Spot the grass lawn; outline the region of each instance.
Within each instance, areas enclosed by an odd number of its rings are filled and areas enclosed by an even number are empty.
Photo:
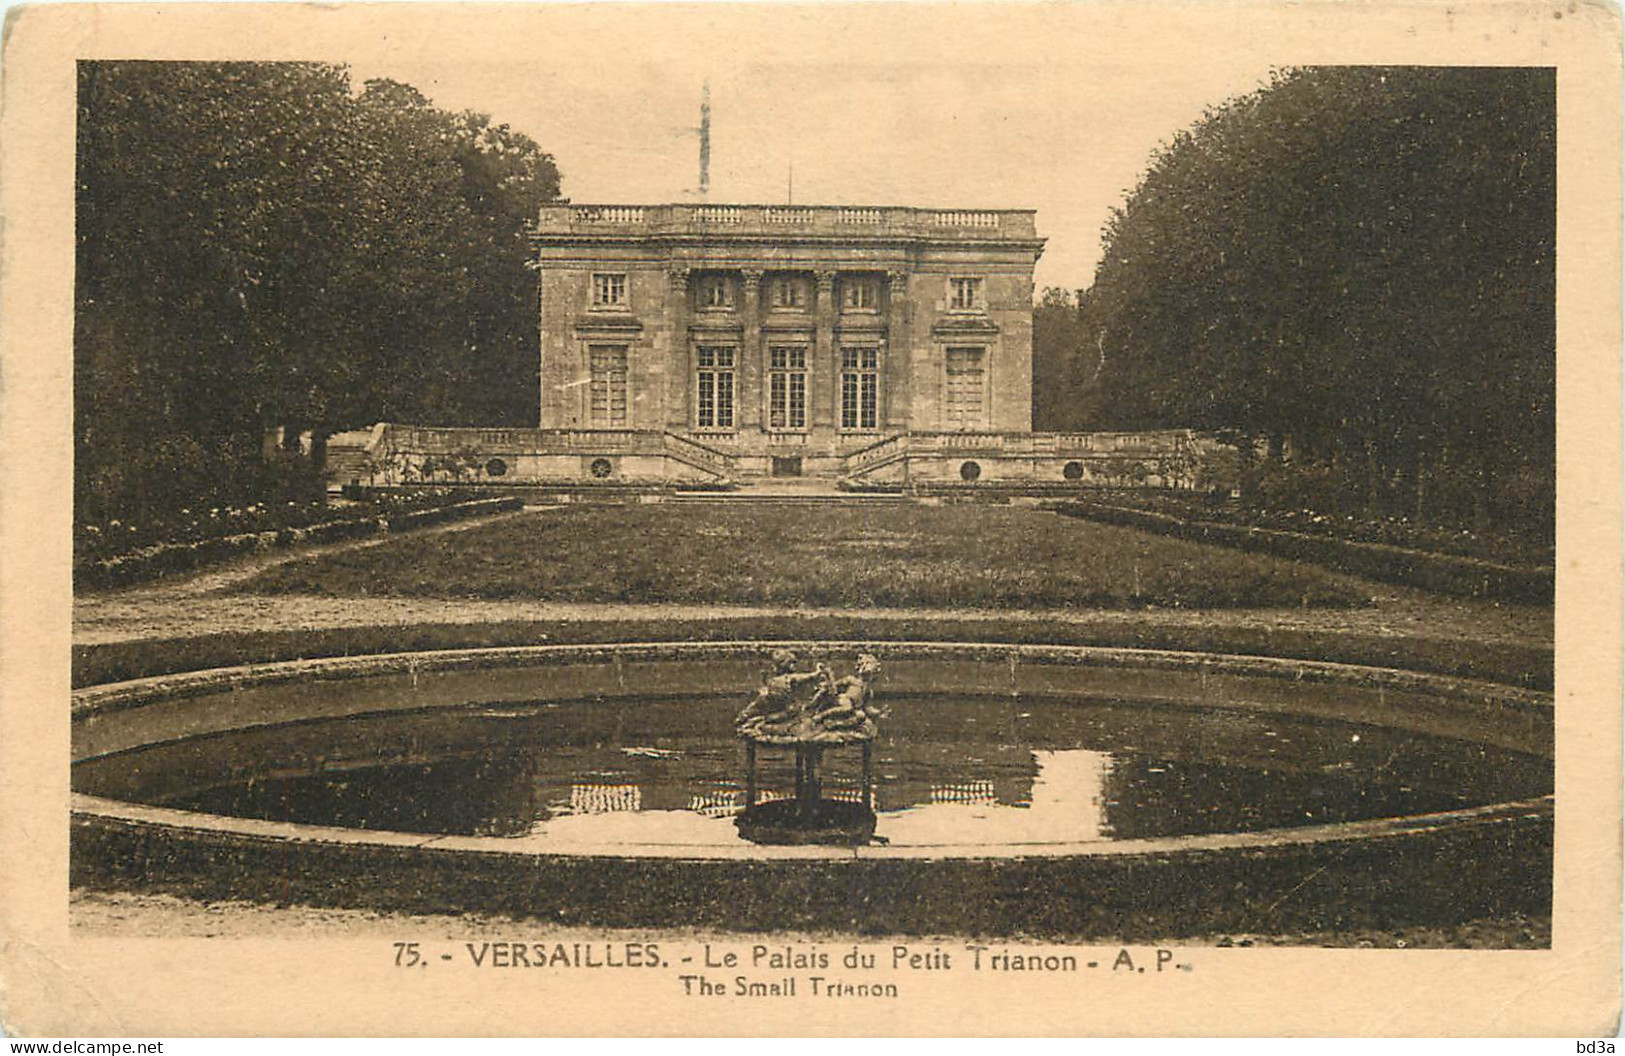
[[[843,607],[1054,608],[1355,606],[1370,602],[1356,585],[1310,565],[1216,548],[1022,508],[980,506],[784,507],[662,504],[626,506],[577,506],[539,512],[459,532],[392,540],[385,545],[331,554],[274,567],[238,588],[249,593],[546,600],[578,602],[651,602]]]

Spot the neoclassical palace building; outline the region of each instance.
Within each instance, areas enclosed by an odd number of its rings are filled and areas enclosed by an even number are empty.
[[[1032,211],[889,207],[686,204],[660,205],[548,205],[529,231],[539,286],[539,427],[530,429],[431,428],[383,423],[355,442],[334,481],[382,484],[448,483],[554,487],[738,485],[771,478],[818,477],[892,488],[1064,487],[1099,482],[1190,482],[1191,434],[1033,433],[1033,269],[1044,247]]]
[[[686,204],[641,206],[559,206],[544,208],[532,235],[540,277],[542,428],[668,431],[726,452],[741,475],[839,475],[848,454],[900,433],[1031,432],[1033,269],[1043,249],[1031,211]]]

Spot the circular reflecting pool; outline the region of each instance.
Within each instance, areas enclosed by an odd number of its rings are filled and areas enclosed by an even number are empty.
[[[1460,738],[1318,717],[1076,697],[936,694],[891,696],[874,750],[878,844],[905,847],[1086,843],[1260,831],[1432,813],[1542,796],[1553,790],[1550,758]],[[574,846],[747,846],[732,822],[744,803],[742,750],[731,729],[738,699],[631,696],[614,699],[478,702],[419,709],[370,711],[176,737],[81,759],[75,770],[75,790],[99,797],[226,816],[358,829],[504,838],[516,848],[566,852]],[[826,796],[858,798],[859,753],[837,749],[826,754]],[[758,766],[760,798],[786,798],[793,788],[792,755],[763,751]]]

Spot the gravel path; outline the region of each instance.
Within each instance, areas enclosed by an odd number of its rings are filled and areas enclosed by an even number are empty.
[[[448,623],[630,619],[701,621],[724,618],[788,615],[857,617],[871,620],[996,618],[1011,615],[1074,625],[1221,626],[1357,632],[1366,634],[1550,645],[1553,632],[1551,609],[1455,599],[1359,580],[1378,603],[1367,609],[1049,610],[844,609],[662,604],[571,603],[514,600],[438,599],[394,597],[258,596],[231,593],[234,586],[268,568],[336,552],[389,544],[387,536],[248,555],[202,572],[114,590],[82,594],[75,599],[73,639],[76,645],[230,632]],[[508,514],[425,529],[413,535],[465,531],[507,517],[545,517],[554,507],[538,507]]]

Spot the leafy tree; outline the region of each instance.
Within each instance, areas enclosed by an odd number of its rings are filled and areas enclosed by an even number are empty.
[[[1494,515],[1549,533],[1555,430],[1555,81],[1550,69],[1314,68],[1280,72],[1261,90],[1213,109],[1156,154],[1146,175],[1110,223],[1085,319],[1106,358],[1097,402],[1102,424],[1121,426],[1189,425],[1263,437],[1272,463],[1291,458],[1335,479],[1343,508],[1488,523]]]
[[[1033,372],[1034,428],[1045,431],[1073,431],[1088,428],[1089,418],[1085,411],[1099,376],[1099,355],[1094,333],[1086,324],[1080,305],[1071,291],[1058,287],[1048,287],[1042,293],[1034,311],[1033,352]]]
[[[287,468],[276,459],[258,467],[259,440],[268,426],[325,433],[389,417],[466,424],[522,424],[536,415],[534,288],[527,267],[522,224],[560,189],[554,162],[534,142],[478,114],[443,114],[407,85],[374,81],[355,94],[345,69],[322,64],[86,62],[79,69],[78,179],[75,368],[77,496],[91,515],[212,495],[256,494],[278,485]]]
[[[1105,363],[1104,335],[1095,320],[1094,289],[1081,289],[1074,292],[1058,287],[1045,288],[1034,310],[1034,428],[1043,431],[1078,431],[1102,428],[1113,416],[1104,405],[1102,385]]]

